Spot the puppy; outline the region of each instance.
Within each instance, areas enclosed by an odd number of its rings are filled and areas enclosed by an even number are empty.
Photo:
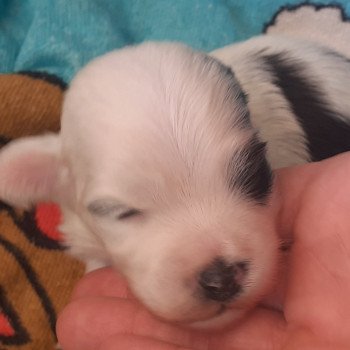
[[[276,36],[264,36],[218,50],[208,55],[175,43],[146,43],[112,52],[94,60],[78,73],[65,96],[60,134],[30,137],[14,141],[2,149],[0,156],[0,198],[14,205],[26,207],[40,201],[54,201],[60,204],[64,217],[62,230],[71,253],[87,262],[89,270],[104,265],[114,265],[127,279],[135,295],[158,316],[167,320],[197,327],[216,327],[240,318],[272,288],[279,259],[279,238],[274,226],[269,200],[273,179],[271,169],[320,160],[350,149],[350,61],[326,48],[309,43]]]

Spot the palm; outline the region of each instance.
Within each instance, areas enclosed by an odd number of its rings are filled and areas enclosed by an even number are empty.
[[[281,202],[278,218],[281,235],[285,238],[293,237],[294,242],[289,257],[287,278],[283,304],[283,313],[262,308],[258,308],[239,325],[218,333],[201,333],[182,329],[158,321],[128,295],[125,285],[117,275],[108,268],[88,274],[80,283],[74,296],[75,301],[69,305],[59,320],[58,333],[65,350],[82,348],[107,350],[117,348],[132,349],[137,348],[157,350],[165,350],[184,349],[212,350],[297,349],[341,349],[341,343],[345,349],[350,347],[350,301],[350,223],[348,219],[350,186],[350,155],[346,154],[328,161],[288,170],[281,171],[278,176],[275,203]]]

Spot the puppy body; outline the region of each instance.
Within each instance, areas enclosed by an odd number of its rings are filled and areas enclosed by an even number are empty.
[[[218,325],[240,317],[271,288],[278,262],[278,241],[268,200],[272,182],[271,169],[325,158],[349,149],[349,102],[346,98],[350,89],[349,62],[343,57],[324,48],[277,37],[262,37],[213,52],[213,57],[192,50],[180,44],[147,43],[110,53],[95,60],[80,72],[67,92],[63,108],[61,133],[13,142],[0,153],[0,197],[11,203],[24,206],[42,200],[54,200],[60,203],[64,216],[62,230],[73,254],[94,265],[113,264],[126,276],[135,294],[156,314],[168,320],[202,326]],[[262,141],[267,142],[267,159]]]
[[[282,36],[268,35],[263,37],[258,37],[239,44],[226,47],[212,52],[213,56],[232,68],[243,88],[249,96],[248,104],[252,123],[259,131],[260,137],[267,142],[267,156],[272,167],[277,168],[299,164],[311,161],[319,161],[350,149],[349,129],[350,111],[349,89],[350,85],[350,59],[327,48],[307,41],[296,40]]]

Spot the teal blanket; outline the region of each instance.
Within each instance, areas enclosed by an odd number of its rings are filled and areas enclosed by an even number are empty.
[[[79,68],[92,58],[105,52],[129,44],[137,43],[146,40],[174,40],[184,42],[196,48],[209,50],[259,34],[281,9],[282,6],[294,6],[303,2],[294,0],[235,0],[0,0],[0,72],[31,71],[44,71],[58,76],[68,83]],[[338,0],[337,3],[342,6],[343,15],[350,16],[350,2],[346,0]],[[308,1],[318,6],[335,2],[318,0],[317,2]]]

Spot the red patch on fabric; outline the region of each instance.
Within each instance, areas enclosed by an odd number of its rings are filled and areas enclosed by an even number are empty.
[[[62,239],[62,235],[58,228],[58,227],[61,222],[61,212],[59,206],[55,204],[51,203],[41,203],[36,206],[35,218],[37,223],[38,228],[47,236],[52,240],[61,241]]]
[[[0,313],[0,336],[2,336],[9,337],[14,335],[15,333],[14,329],[13,329],[8,320],[6,316],[2,313]]]

